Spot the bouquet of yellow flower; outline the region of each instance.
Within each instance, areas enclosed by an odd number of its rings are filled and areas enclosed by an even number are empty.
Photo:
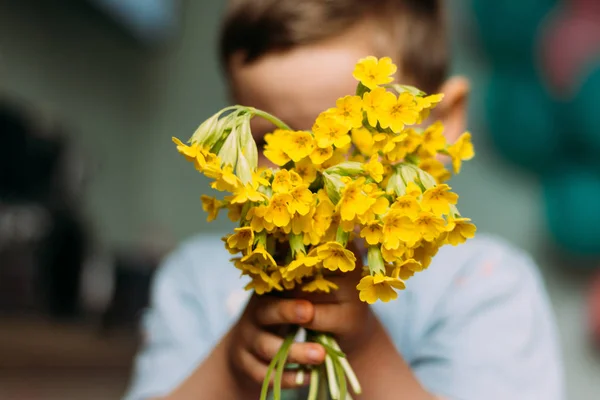
[[[232,262],[250,280],[246,288],[259,294],[297,289],[310,292],[330,292],[338,287],[327,278],[330,273],[349,273],[357,267],[356,255],[346,247],[351,241],[362,240],[367,253],[367,266],[357,287],[359,299],[368,303],[393,301],[411,276],[427,268],[440,247],[446,244],[457,245],[474,236],[476,227],[460,214],[456,206],[458,197],[445,182],[452,176],[439,157],[451,157],[453,173],[459,173],[462,162],[474,156],[470,133],[465,133],[453,144],[446,143],[441,122],[436,122],[424,129],[419,127],[442,98],[441,94],[427,95],[414,87],[392,83],[396,67],[389,58],[367,57],[358,61],[353,75],[358,81],[356,94],[337,99],[336,107],[323,111],[317,118],[311,131],[293,131],[285,123],[274,116],[252,107],[234,106],[223,109],[200,125],[187,145],[174,138],[178,151],[212,182],[211,188],[228,193],[222,200],[202,195],[202,204],[211,222],[220,210],[227,209],[229,218],[240,226],[224,239],[226,249],[233,255]],[[314,400],[327,386],[332,399],[350,400],[349,385],[354,393],[360,394],[360,384],[334,337],[320,332],[307,332],[306,340],[320,343],[327,352],[325,365],[311,369],[309,399]],[[273,393],[276,400],[281,399],[281,379],[290,347],[297,334],[295,329],[286,339],[270,365],[263,386],[261,400],[266,399],[273,375]],[[250,130],[250,120],[255,117],[265,118],[278,128],[265,136],[264,156],[280,168],[259,168],[257,147]]]

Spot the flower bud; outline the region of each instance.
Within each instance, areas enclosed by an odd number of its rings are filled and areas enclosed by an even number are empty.
[[[368,246],[367,258],[369,270],[372,275],[379,273],[385,274],[386,272],[385,266],[380,247],[378,245]]]
[[[256,143],[252,135],[250,127],[250,118],[244,116],[239,130],[239,151],[246,159],[248,163],[249,167],[252,171],[256,170],[258,166],[258,153]]]
[[[236,167],[238,155],[238,146],[237,129],[234,127],[228,135],[218,152],[218,155],[221,160],[221,165],[231,165],[232,167]]]
[[[323,177],[325,188],[327,194],[332,203],[335,205],[339,202],[341,196],[341,192],[344,186],[345,186],[339,175],[335,175],[324,172]]]
[[[236,168],[235,173],[241,181],[244,184],[248,183],[252,181],[252,172],[253,170],[250,165],[246,157],[240,152],[238,154]]]
[[[347,161],[336,165],[329,168],[325,170],[325,173],[341,176],[353,176],[365,173],[365,171],[363,167],[363,163],[357,162]]]

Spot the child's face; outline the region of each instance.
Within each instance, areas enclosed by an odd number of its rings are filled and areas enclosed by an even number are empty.
[[[344,96],[354,94],[357,83],[352,74],[356,62],[361,58],[378,53],[374,49],[372,41],[365,38],[372,38],[372,27],[365,23],[340,36],[320,43],[296,47],[288,51],[270,53],[247,65],[240,63],[240,57],[234,56],[230,68],[231,89],[234,103],[258,108],[274,115],[282,120],[295,130],[310,130],[317,116],[323,111],[334,106],[337,99]],[[263,136],[274,129],[273,125],[256,117],[252,122],[252,132],[260,148],[263,143]],[[261,154],[260,165],[266,165],[266,161]],[[398,75],[397,80],[404,83],[402,77]],[[453,140],[451,131],[448,139]],[[446,99],[447,104],[448,93],[445,89]],[[464,117],[464,108],[460,113]]]

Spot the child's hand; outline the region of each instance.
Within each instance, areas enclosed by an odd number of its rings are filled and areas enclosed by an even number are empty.
[[[359,300],[356,286],[360,278],[359,265],[356,273],[327,277],[338,285],[339,289],[329,294],[312,294],[298,290],[292,293],[286,293],[285,297],[274,295],[253,295],[244,313],[232,331],[233,336],[229,353],[232,367],[238,377],[244,376],[242,384],[259,387],[262,383],[269,363],[278,351],[283,341],[282,337],[277,334],[287,334],[286,327],[290,325],[299,325],[308,329],[335,334],[343,352],[351,353],[365,341],[373,328],[375,319],[367,304]],[[325,350],[321,345],[314,343],[294,343],[291,348],[288,362],[309,365],[317,365],[323,363],[325,358]],[[296,383],[296,372],[290,371],[284,374],[282,387],[291,388],[300,386]],[[307,384],[306,378],[302,384]]]

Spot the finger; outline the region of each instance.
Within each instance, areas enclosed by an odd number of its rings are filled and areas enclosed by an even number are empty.
[[[313,318],[314,312],[314,308],[312,304],[306,300],[292,299],[271,298],[269,301],[264,301],[255,311],[255,318],[257,323],[262,326],[285,324],[301,324],[309,322]]]
[[[325,358],[325,350],[321,345],[314,343],[293,343],[290,349],[286,363],[290,364],[313,365],[318,365],[324,362]],[[258,336],[252,348],[253,354],[263,361],[268,362],[274,358],[283,343],[283,339],[268,332],[264,332]]]
[[[344,304],[326,303],[324,304],[315,304],[314,306],[315,310],[313,319],[309,322],[302,325],[304,328],[322,332],[328,332],[336,334],[345,334],[350,332],[356,328],[347,322],[349,321],[359,321],[366,322],[364,319],[368,317],[368,313],[357,318],[356,313],[358,312],[356,306],[352,304]]]
[[[322,364],[325,360],[326,354],[325,349],[320,344],[314,343],[295,343],[290,347],[290,352],[288,358],[288,363],[306,365],[318,365]]]
[[[238,366],[241,370],[250,380],[258,385],[262,385],[266,376],[268,368],[267,364],[260,360],[250,352],[242,350],[239,355],[238,360],[239,365]],[[306,373],[304,373],[303,379],[297,381],[297,375],[300,371],[288,371],[283,372],[282,379],[282,388],[289,389],[307,385],[309,380]],[[273,372],[270,379],[270,385],[272,386],[274,379],[275,372]]]

